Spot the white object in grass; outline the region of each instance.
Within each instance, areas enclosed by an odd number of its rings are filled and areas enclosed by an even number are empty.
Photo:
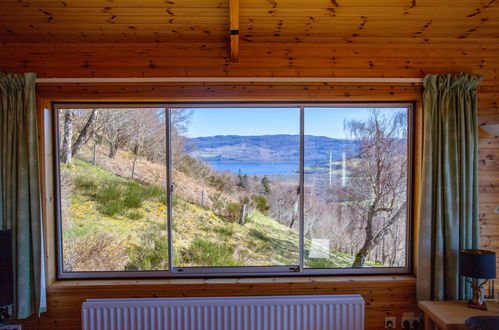
[[[329,244],[330,240],[328,239],[312,239],[311,246],[309,254],[309,258],[329,258]]]

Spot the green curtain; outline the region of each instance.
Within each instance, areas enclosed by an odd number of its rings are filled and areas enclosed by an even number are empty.
[[[436,75],[427,75],[424,80],[424,128],[423,161],[421,195],[421,214],[419,234],[419,247],[417,279],[417,292],[418,300],[460,300],[469,298],[469,291],[466,287],[463,278],[459,276],[459,249],[479,248],[478,195],[477,93],[476,89],[482,78],[476,75],[460,73],[455,75],[448,74]]]
[[[38,165],[37,126],[35,84],[35,74],[6,74],[0,73],[0,224],[0,229],[12,229],[14,246],[14,294],[15,298],[14,313],[15,318],[25,318],[35,313],[39,314],[45,310],[44,274],[43,269],[43,252],[41,218],[41,207]]]

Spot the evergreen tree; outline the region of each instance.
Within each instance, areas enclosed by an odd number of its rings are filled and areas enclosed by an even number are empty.
[[[263,192],[266,194],[270,193],[271,190],[270,185],[270,181],[268,177],[266,176],[265,176],[261,179],[261,183],[263,188]]]

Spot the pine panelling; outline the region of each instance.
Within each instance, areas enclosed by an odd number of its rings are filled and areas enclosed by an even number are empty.
[[[88,298],[169,297],[229,296],[303,295],[312,294],[344,294],[361,293],[366,302],[366,329],[382,329],[385,315],[400,317],[404,312],[416,310],[415,291],[415,278],[400,276],[394,277],[361,277],[337,278],[339,277],[307,278],[289,280],[280,278],[252,279],[198,280],[176,280],[164,281],[160,280],[122,281],[68,281],[49,286],[47,293],[49,311],[38,320],[34,318],[25,322],[24,327],[28,329],[36,328],[45,329],[80,329],[81,320],[80,315],[81,303]]]
[[[366,44],[337,45],[333,44],[324,45],[258,44],[241,41],[239,61],[236,63],[230,62],[228,45],[224,43],[188,44],[173,44],[166,46],[162,44],[33,44],[0,44],[2,54],[1,71],[20,72],[32,71],[37,73],[38,77],[148,77],[223,76],[290,77],[300,76],[317,77],[421,77],[428,73],[453,72],[465,71],[483,74],[485,79],[483,85],[492,84],[498,80],[497,71],[499,64],[499,45],[479,45],[467,44],[451,46],[445,45],[396,45],[391,48],[384,45],[370,46]]]
[[[498,27],[499,7],[496,1],[476,0],[467,2],[437,1],[382,0],[378,1],[324,0],[305,1],[273,0],[242,0],[240,7],[241,28],[240,33],[246,40],[254,42],[267,42],[348,43],[352,42],[377,43],[383,42],[426,43],[484,42],[497,42],[499,35]],[[0,11],[4,19],[0,23],[0,40],[16,42],[115,42],[203,42],[228,40],[228,0],[222,0],[209,2],[197,0],[193,1],[100,1],[8,0],[0,2]]]
[[[50,8],[86,8],[105,7],[109,5],[110,0],[72,0],[67,2],[58,0],[3,0],[0,7],[11,8],[17,8],[21,6],[26,6]],[[284,8],[299,8],[322,7],[326,8],[334,6],[330,0],[308,0],[306,3],[301,0],[291,0],[270,2],[266,0],[242,0],[241,3],[245,8],[271,8],[275,7]],[[411,3],[406,0],[386,0],[375,2],[368,0],[336,0],[337,7],[359,7],[363,6],[368,7],[411,7]],[[440,0],[436,2],[433,0],[418,0],[417,4],[424,7],[441,7],[446,6],[479,8],[488,4],[491,0]],[[166,6],[173,8],[180,7],[202,7],[208,3],[204,0],[172,1],[167,2],[163,0],[148,0],[147,6],[153,8],[163,8]],[[136,8],[141,6],[136,0],[121,0],[112,5],[118,8]],[[228,8],[228,1],[217,1],[217,7],[224,8]]]
[[[232,84],[187,84],[183,85],[171,84],[144,84],[140,85],[132,84],[56,84],[40,84],[37,89],[37,93],[41,96],[61,100],[82,100],[97,99],[126,100],[146,100],[153,101],[162,100],[167,102],[186,101],[269,101],[355,101],[410,101],[419,100],[422,87],[418,85],[381,85],[377,84],[358,86],[354,86],[347,84],[337,84],[319,83],[303,85],[291,84],[252,84],[234,83]]]
[[[495,214],[495,210],[499,205],[499,137],[493,137],[480,129],[479,142],[479,196],[480,208],[479,212],[481,237],[481,246],[486,249],[494,250],[499,256],[499,214]],[[499,87],[497,84],[493,86],[481,87],[479,90],[479,116],[478,121],[480,126],[487,123],[499,123]],[[499,275],[499,258],[497,264],[497,271]]]

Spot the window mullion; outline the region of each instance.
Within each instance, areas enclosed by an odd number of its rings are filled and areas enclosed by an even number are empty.
[[[167,182],[167,187],[166,191],[167,197],[167,208],[168,244],[168,271],[173,273],[173,243],[172,228],[173,224],[172,213],[172,195],[173,191],[172,178],[171,136],[171,109],[169,105],[166,108],[167,113],[166,128],[166,136],[167,140],[166,147],[166,160],[167,166],[166,170]]]
[[[301,272],[304,268],[304,106],[300,106],[300,148],[299,171],[300,175],[299,182],[299,246],[300,250],[299,263],[299,269]]]

